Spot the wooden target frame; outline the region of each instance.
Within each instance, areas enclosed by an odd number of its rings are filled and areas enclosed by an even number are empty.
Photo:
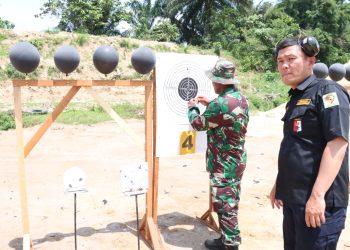
[[[80,89],[84,88],[105,111],[124,129],[126,133],[140,145],[142,144],[121,118],[113,110],[92,88],[102,86],[107,86],[111,87],[116,86],[144,86],[145,90],[145,144],[143,145],[145,150],[145,159],[148,163],[149,190],[146,195],[146,210],[139,229],[144,239],[151,248],[157,250],[162,250],[164,247],[157,224],[158,179],[159,163],[159,159],[155,157],[155,152],[156,138],[155,140],[156,122],[155,93],[156,85],[155,68],[153,74],[153,80],[12,80],[13,87],[17,144],[19,185],[20,193],[21,216],[23,235],[23,250],[33,249],[32,241],[30,235],[29,217],[28,208],[25,159],[41,138]],[[60,87],[62,86],[71,88],[69,90],[56,107],[28,142],[24,146],[23,133],[21,90],[22,87]]]

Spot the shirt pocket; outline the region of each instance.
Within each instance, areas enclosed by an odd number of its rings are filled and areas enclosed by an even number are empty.
[[[296,106],[291,112],[290,116],[284,121],[288,123],[288,128],[293,134],[297,134],[301,136],[308,137],[317,137],[320,133],[321,131],[315,106],[313,105],[307,105],[303,106]]]

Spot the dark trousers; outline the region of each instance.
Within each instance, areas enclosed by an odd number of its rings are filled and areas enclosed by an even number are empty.
[[[283,224],[284,250],[336,250],[337,243],[342,230],[344,228],[346,215],[346,208],[326,208],[325,217],[326,215],[326,223],[323,224],[318,228],[307,227],[305,221],[305,206],[291,205],[284,204],[283,209],[283,216],[284,214]]]

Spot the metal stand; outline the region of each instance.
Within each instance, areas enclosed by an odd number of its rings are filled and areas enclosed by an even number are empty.
[[[136,227],[137,231],[138,247],[138,250],[140,250],[140,238],[139,223],[138,208],[138,195],[135,195],[136,211],[136,215],[137,221],[136,219],[137,225],[137,229]]]
[[[74,230],[75,246],[75,250],[77,250],[77,236],[76,221],[76,196],[77,196],[75,192],[74,194]]]

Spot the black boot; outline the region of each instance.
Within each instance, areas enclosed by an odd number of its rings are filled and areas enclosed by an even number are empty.
[[[206,248],[210,249],[211,250],[225,250],[225,247],[222,241],[222,237],[221,237],[217,239],[211,239],[205,240],[204,244]]]

